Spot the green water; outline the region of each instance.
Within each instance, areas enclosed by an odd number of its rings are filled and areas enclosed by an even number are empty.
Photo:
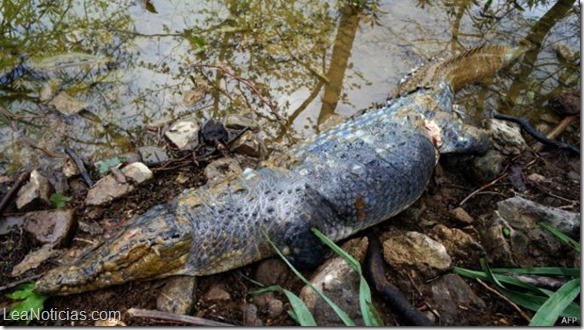
[[[547,99],[561,92],[580,88],[580,7],[576,1],[520,0],[440,0],[356,1],[189,1],[183,0],[139,1],[47,1],[13,0],[0,2],[0,107],[0,175],[15,172],[24,167],[58,167],[63,156],[62,149],[66,145],[93,161],[134,150],[137,145],[161,144],[164,126],[178,118],[218,119],[229,113],[247,112],[262,125],[262,136],[268,145],[279,143],[287,145],[318,132],[318,126],[333,114],[350,115],[362,109],[384,102],[389,92],[410,69],[435,57],[443,57],[486,42],[514,46],[528,42],[536,46],[511,69],[481,84],[475,85],[460,93],[458,100],[467,110],[470,119],[478,123],[491,110],[524,116],[536,123],[543,122],[551,125],[560,119],[546,107]],[[63,91],[86,106],[82,112],[67,116],[60,114],[42,96],[50,78],[14,69],[51,57],[56,58],[71,53],[84,53],[111,61],[106,68],[90,71],[85,77],[51,78],[57,92]]]

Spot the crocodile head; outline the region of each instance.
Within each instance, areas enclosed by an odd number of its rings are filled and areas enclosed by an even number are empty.
[[[192,242],[192,236],[186,231],[180,228],[181,224],[168,212],[161,207],[152,209],[145,214],[133,220],[123,229],[95,250],[91,251],[72,265],[61,266],[49,271],[36,283],[35,291],[42,294],[51,295],[68,295],[93,290],[134,280],[166,277],[172,275],[180,274],[187,262]]]

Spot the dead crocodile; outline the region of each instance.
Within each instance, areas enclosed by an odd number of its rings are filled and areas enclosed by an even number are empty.
[[[488,146],[488,134],[484,130],[463,124],[452,110],[454,94],[452,86],[463,87],[457,82],[463,72],[467,81],[498,71],[520,54],[519,50],[496,46],[487,46],[467,52],[448,61],[448,72],[441,73],[445,80],[435,75],[430,86],[419,86],[389,101],[386,106],[363,114],[317,136],[292,150],[289,155],[296,160],[286,167],[261,167],[255,170],[248,169],[239,177],[215,186],[187,190],[167,204],[157,206],[132,220],[107,241],[72,265],[61,266],[48,272],[37,282],[35,290],[42,294],[64,295],[97,289],[130,281],[166,277],[174,275],[209,275],[240,267],[273,255],[273,251],[266,241],[265,234],[297,264],[307,266],[320,262],[323,254],[319,243],[309,229],[315,227],[337,241],[394,216],[415,202],[425,189],[441,153],[485,152]],[[461,70],[455,63],[473,63],[472,70]]]

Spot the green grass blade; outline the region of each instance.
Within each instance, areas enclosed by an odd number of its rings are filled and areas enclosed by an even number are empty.
[[[278,285],[273,285],[249,293],[255,295],[261,294],[269,292],[283,292],[288,299],[291,305],[292,309],[289,313],[292,318],[302,326],[317,326],[316,322],[313,317],[310,311],[306,305],[300,298],[290,291],[285,289]]]
[[[568,276],[580,276],[580,269],[576,268],[547,267],[527,267],[525,268],[491,268],[492,272],[497,274],[506,273],[511,273],[527,275],[545,275]]]
[[[546,230],[555,236],[559,239],[566,243],[576,250],[579,254],[581,251],[580,244],[565,234],[559,231],[555,228],[545,223],[541,222],[540,221],[539,225]]]
[[[359,291],[359,304],[365,326],[382,326],[384,325],[372,302],[371,293],[370,289],[363,275],[360,263],[348,253],[336,244],[316,228],[312,228],[311,230],[318,238],[351,266],[358,274],[360,278]]]
[[[533,285],[522,281],[518,279],[509,276],[497,274],[493,274],[493,277],[497,279],[501,283],[509,284],[529,290],[534,293],[539,294],[543,296],[549,296],[552,294],[548,291],[544,290]],[[490,281],[489,277],[486,273],[479,271],[472,270],[456,267],[454,267],[453,272],[459,275],[470,278]]]
[[[337,254],[343,258],[357,273],[362,274],[361,269],[360,263],[348,253],[341,248],[337,245],[325,235],[316,228],[312,228],[311,231],[325,244],[330,248]]]
[[[307,285],[326,302],[327,302],[343,322],[346,326],[355,326],[355,324],[345,312],[340,308],[331,300],[319,290],[315,287],[292,265],[267,235],[264,231],[264,235],[267,241],[279,256],[286,264],[299,279],[300,279]]]
[[[548,299],[547,300],[536,313],[529,324],[531,326],[553,326],[560,315],[573,301],[580,293],[580,278],[569,281],[565,284]]]
[[[305,303],[297,296],[289,290],[282,289],[284,293],[288,299],[294,312],[296,321],[302,326],[317,326],[316,322]]]

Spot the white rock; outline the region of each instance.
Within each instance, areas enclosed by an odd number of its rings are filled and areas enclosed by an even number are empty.
[[[192,149],[198,145],[198,138],[199,124],[195,121],[179,121],[174,123],[164,135],[176,146],[181,150]]]

